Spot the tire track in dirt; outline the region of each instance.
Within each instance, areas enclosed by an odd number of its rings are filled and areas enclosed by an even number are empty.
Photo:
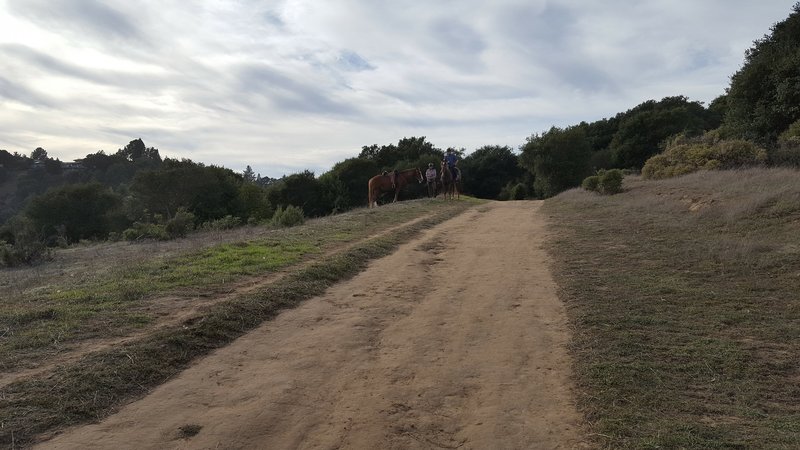
[[[185,449],[227,448],[585,448],[581,419],[575,408],[570,387],[570,361],[566,351],[568,331],[564,307],[557,298],[544,251],[545,224],[538,212],[541,202],[508,202],[488,204],[435,227],[389,256],[372,263],[364,273],[295,308],[205,358],[179,376],[100,423],[73,429],[40,446],[44,448],[168,448]]]

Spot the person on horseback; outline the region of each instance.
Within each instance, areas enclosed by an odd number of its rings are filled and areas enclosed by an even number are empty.
[[[436,192],[436,182],[437,172],[435,168],[433,163],[429,163],[428,168],[425,173],[426,181],[427,179],[428,195],[429,197],[433,197]]]
[[[448,148],[445,155],[444,160],[447,165],[447,167],[450,171],[452,175],[453,180],[458,180],[458,168],[456,167],[458,162],[458,157],[452,149]]]

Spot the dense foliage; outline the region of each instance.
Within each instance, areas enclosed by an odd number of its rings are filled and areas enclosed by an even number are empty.
[[[570,187],[577,186],[590,171],[588,164],[591,149],[583,127],[575,126],[563,129],[555,127],[541,134],[535,134],[529,137],[523,147],[519,163],[534,174],[534,189],[537,195],[543,197],[550,197]]]
[[[507,146],[484,146],[465,157],[459,166],[464,173],[469,175],[464,177],[463,186],[464,190],[477,197],[491,199],[497,198],[506,185],[524,177],[525,171],[519,164],[517,155]]]
[[[116,224],[120,223],[119,211],[122,201],[121,197],[102,184],[94,182],[73,184],[53,189],[40,196],[33,198],[26,208],[25,213],[45,236],[56,236],[69,242],[76,242],[82,239],[104,239]]]
[[[727,109],[725,119],[726,126],[734,136],[766,144],[775,143],[781,133],[785,131],[791,124],[800,119],[800,2],[792,7],[792,12],[788,18],[772,27],[771,33],[754,42],[753,46],[747,50],[743,67],[731,77],[731,83],[726,96]]]
[[[651,101],[644,102],[623,115],[609,145],[612,155],[612,160],[615,167],[624,168],[641,168],[649,157],[659,152],[663,143],[672,136],[681,133],[688,135],[696,135],[719,126],[718,117],[706,109],[698,102],[690,102],[685,96],[663,98],[660,102]]]

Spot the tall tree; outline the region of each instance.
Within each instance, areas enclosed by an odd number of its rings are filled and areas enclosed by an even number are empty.
[[[143,157],[147,148],[141,138],[130,141],[124,148],[117,152],[124,156],[127,160],[131,161],[135,161]]]
[[[280,206],[285,207],[291,205],[302,208],[306,216],[314,217],[328,214],[331,210],[328,197],[324,191],[321,183],[315,177],[313,172],[307,170],[300,173],[290,175],[271,185],[267,190],[267,197],[270,204],[276,207]]]
[[[247,165],[242,175],[245,182],[249,183],[253,183],[256,181],[256,177],[255,173],[251,167],[250,165]]]
[[[427,156],[441,160],[444,154],[442,150],[437,148],[431,143],[426,140],[426,137],[408,137],[400,139],[397,145],[392,144],[381,146],[374,144],[370,146],[363,146],[358,158],[368,159],[374,161],[380,170],[385,170],[397,168],[402,169],[407,165],[412,165]]]
[[[327,189],[332,196],[331,204],[339,211],[359,206],[364,206],[367,202],[367,184],[369,179],[379,171],[377,164],[374,160],[361,158],[349,158],[335,164],[331,170],[320,177],[320,181],[324,182]]]
[[[458,164],[464,175],[463,187],[466,192],[479,198],[496,199],[504,186],[521,178],[525,171],[519,164],[518,158],[509,146],[483,146],[467,156]]]
[[[144,207],[151,212],[161,214],[166,217],[173,217],[179,207],[186,207],[200,222],[237,214],[237,197],[242,180],[241,176],[228,169],[212,166],[207,167],[189,160],[179,161],[167,158],[158,169],[138,171],[132,181],[131,190]]]
[[[30,158],[34,160],[43,161],[44,161],[48,158],[48,154],[46,150],[40,147],[37,147],[36,149],[32,151]]]
[[[641,168],[648,158],[660,152],[663,144],[669,137],[682,133],[689,136],[696,136],[709,129],[716,128],[719,124],[714,122],[712,113],[705,109],[701,103],[690,101],[685,96],[666,97],[658,102],[651,100],[643,103],[625,113],[610,143],[614,163],[617,167],[628,168]]]
[[[57,230],[61,229],[67,238],[74,242],[82,239],[105,238],[111,229],[112,221],[111,215],[121,206],[121,198],[106,187],[99,183],[79,183],[52,189],[43,194],[32,199],[25,210],[26,215],[31,218],[35,225],[47,235],[57,234]]]
[[[583,128],[579,126],[574,126],[563,129],[554,127],[540,135],[536,134],[529,137],[523,146],[520,161],[521,165],[534,174],[534,189],[539,197],[550,197],[568,188],[578,186],[589,173],[589,158],[592,151]]]
[[[731,83],[727,93],[727,113],[725,119],[725,126],[736,136],[764,143],[774,143],[780,134],[794,122],[800,119],[800,3],[796,3],[792,8],[792,12],[787,19],[774,25],[771,29],[771,33],[756,41],[745,53],[745,61],[741,69],[731,77]]]
[[[134,162],[157,163],[163,162],[158,150],[158,149],[151,147],[147,148],[141,138],[130,141],[123,149],[119,149],[117,153],[129,161]]]

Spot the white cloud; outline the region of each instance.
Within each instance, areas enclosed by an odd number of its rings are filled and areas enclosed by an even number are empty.
[[[741,65],[745,49],[791,12],[786,2],[664,0],[595,2],[587,0],[411,1],[379,2],[356,0],[197,1],[0,0],[0,148],[27,153],[39,146],[65,161],[102,149],[113,151],[138,137],[164,154],[242,170],[248,164],[263,175],[275,176],[308,168],[320,173],[339,160],[356,155],[363,145],[392,143],[405,136],[425,136],[437,146],[474,148],[489,144],[518,146],[533,132],[614,115],[648,99],[680,94],[708,102],[723,92],[732,73]]]

